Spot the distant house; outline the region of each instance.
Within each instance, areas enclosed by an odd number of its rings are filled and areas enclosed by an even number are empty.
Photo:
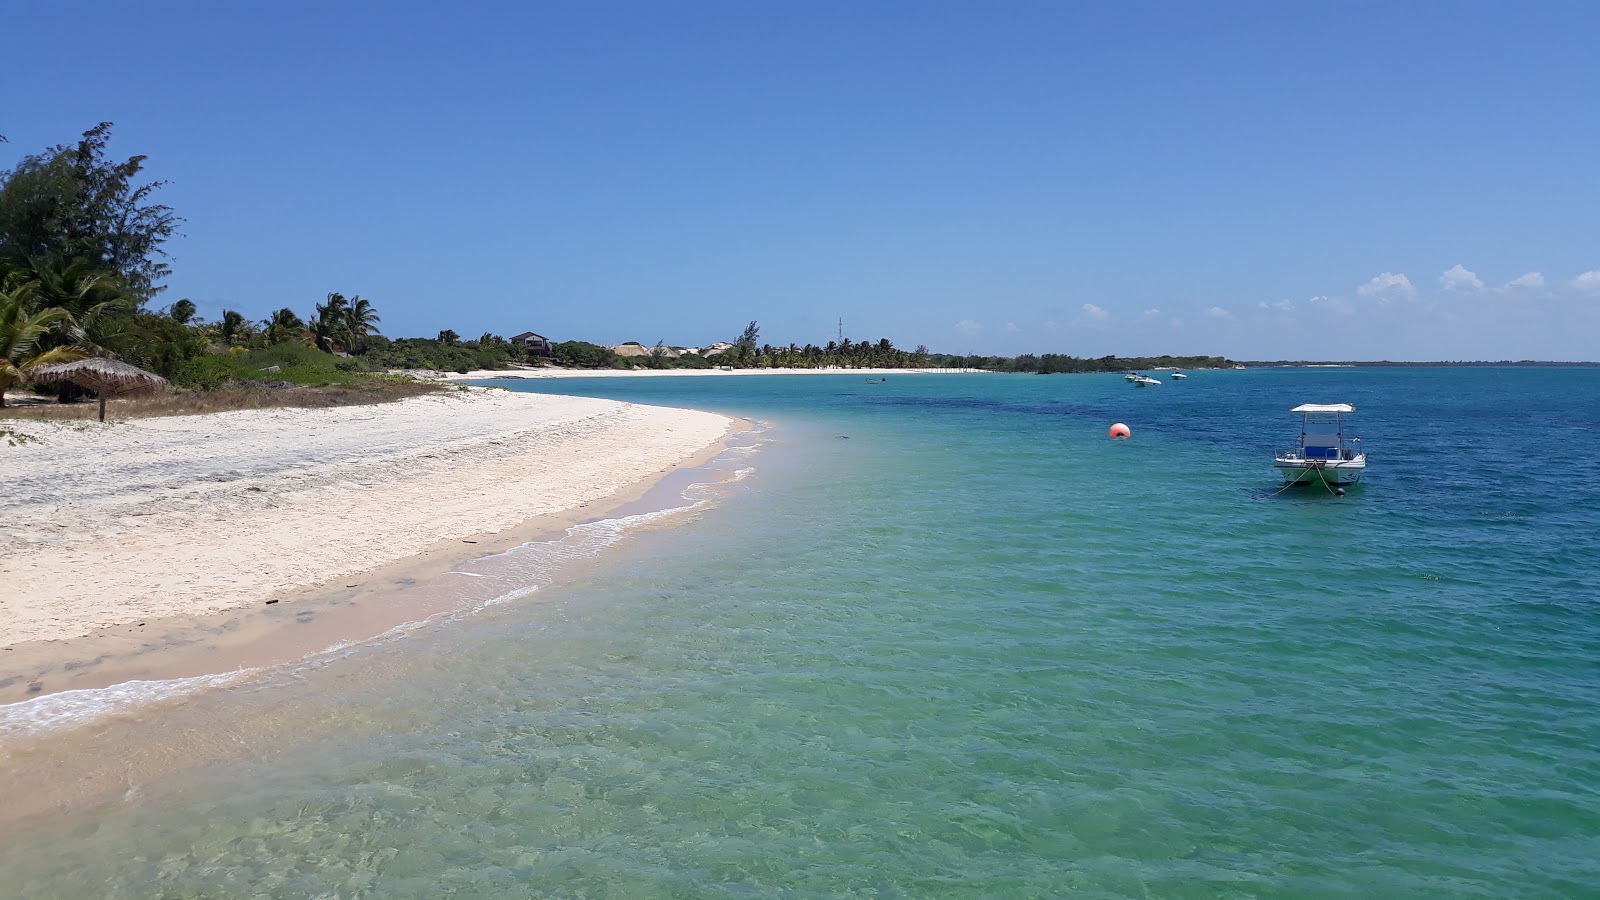
[[[735,344],[720,341],[710,344],[701,351],[701,355],[708,357],[722,353],[733,348]]]
[[[512,343],[523,345],[536,355],[549,356],[552,352],[552,344],[550,340],[541,335],[531,332],[525,332],[514,336],[509,339]]]

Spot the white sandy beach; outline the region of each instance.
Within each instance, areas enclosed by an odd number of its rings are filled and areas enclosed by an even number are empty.
[[[287,590],[317,587],[415,554],[444,541],[493,532],[609,498],[713,447],[735,422],[716,414],[599,400],[476,389],[362,407],[241,411],[202,416],[140,419],[106,425],[31,420],[4,423],[41,441],[0,448],[0,646],[35,640],[64,640],[149,618],[208,613],[256,605]]]

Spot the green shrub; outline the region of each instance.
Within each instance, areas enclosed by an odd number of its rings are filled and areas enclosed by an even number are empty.
[[[318,386],[329,385],[352,386],[363,382],[367,365],[362,359],[337,357],[300,342],[286,342],[262,350],[201,356],[185,361],[171,379],[179,386],[207,390],[219,388],[229,383],[247,383],[261,381],[284,381],[300,386]]]

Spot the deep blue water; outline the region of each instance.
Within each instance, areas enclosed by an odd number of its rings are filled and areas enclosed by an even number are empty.
[[[141,798],[0,844],[0,875],[29,895],[238,896],[933,897],[1583,897],[1600,882],[1600,489],[1584,466],[1600,432],[1600,369],[1405,369],[1198,371],[1187,382],[1139,391],[1115,376],[893,376],[882,385],[849,375],[507,382],[507,387],[715,409],[772,423],[749,480],[693,522],[640,534],[586,577],[450,627],[339,660],[297,702],[317,707],[270,755],[209,768]],[[1300,402],[1351,402],[1371,462],[1367,481],[1341,499],[1312,487],[1280,493],[1270,456],[1298,435]],[[1106,440],[1113,421],[1132,426],[1131,441]]]

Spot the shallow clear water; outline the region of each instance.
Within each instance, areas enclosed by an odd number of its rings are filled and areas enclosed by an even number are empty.
[[[601,572],[445,627],[344,657],[284,685],[213,692],[212,703],[256,717],[247,758],[185,774],[105,809],[0,839],[0,881],[24,895],[204,896],[977,897],[1587,896],[1600,877],[1600,487],[1580,467],[1600,430],[1600,371],[1575,369],[1303,369],[1195,373],[1186,383],[1138,391],[1114,376],[903,376],[875,386],[853,376],[516,382],[513,387],[733,411],[775,424],[742,489],[681,527],[635,535]],[[1340,500],[1312,488],[1279,494],[1269,457],[1299,432],[1291,405],[1351,401],[1371,459],[1368,481]],[[168,715],[175,734],[219,713],[195,701]],[[1111,421],[1132,425],[1132,441],[1107,441]]]

